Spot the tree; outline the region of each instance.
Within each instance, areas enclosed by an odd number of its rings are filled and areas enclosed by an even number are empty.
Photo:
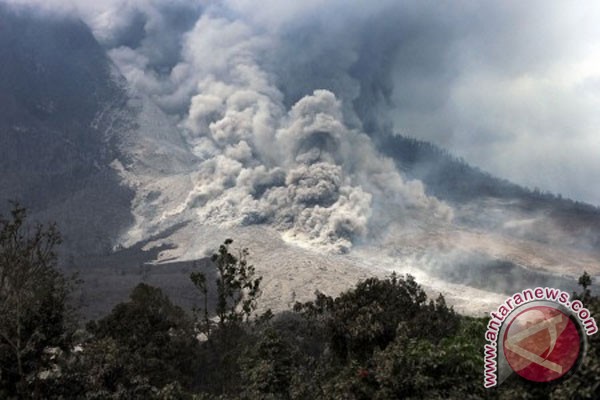
[[[476,399],[483,398],[486,394],[480,382],[482,366],[479,348],[470,339],[460,335],[445,338],[435,344],[428,340],[420,338],[409,338],[401,334],[386,349],[376,352],[373,358],[374,374],[378,384],[378,393],[370,398],[379,399],[401,398],[406,399]]]
[[[27,210],[15,202],[10,213],[11,219],[0,218],[0,393],[9,396],[35,397],[34,388],[38,373],[44,368],[42,360],[44,351],[52,347],[66,347],[69,332],[67,298],[70,292],[70,281],[66,280],[56,268],[57,261],[56,248],[62,241],[55,225],[45,226],[41,224],[30,227],[26,225]]]
[[[414,326],[413,319],[419,318],[428,323],[435,332],[445,332],[443,325],[456,318],[454,312],[446,307],[443,298],[428,306],[426,293],[409,274],[405,279],[393,274],[387,279],[370,278],[357,284],[355,288],[343,293],[336,300],[318,293],[315,301],[302,304],[298,303],[293,308],[312,319],[321,319],[329,332],[333,353],[343,362],[352,359],[363,361],[370,358],[376,348],[383,349],[396,337],[398,325],[402,323],[410,323]],[[426,311],[436,314],[428,317],[431,321],[426,321],[419,315]],[[453,322],[451,326],[457,326]]]
[[[242,398],[255,399],[289,399],[291,382],[301,356],[290,344],[286,342],[276,330],[267,327],[261,334],[257,343],[246,351],[241,358],[240,362],[242,369],[243,389]]]
[[[585,271],[584,271],[583,275],[580,276],[578,280],[578,284],[582,287],[583,291],[582,292],[579,296],[580,299],[584,301],[588,301],[591,297],[591,293],[590,289],[588,289],[592,284],[592,279],[590,275]]]
[[[236,257],[230,250],[233,240],[227,239],[219,248],[218,252],[212,256],[211,260],[216,269],[216,278],[214,287],[209,285],[206,276],[200,272],[193,272],[190,276],[191,280],[205,298],[199,323],[200,330],[206,334],[209,339],[202,345],[203,357],[203,370],[199,377],[200,384],[208,391],[218,395],[227,394],[236,395],[241,381],[241,373],[239,360],[252,337],[251,330],[252,324],[242,324],[243,320],[248,322],[257,305],[257,300],[260,295],[260,285],[262,277],[255,277],[255,268],[246,261],[249,255],[248,249],[240,249]],[[209,310],[208,298],[215,290],[216,304],[214,310]],[[269,318],[270,314],[258,319],[262,321]],[[216,316],[211,320],[212,315]]]
[[[94,340],[84,346],[84,358],[94,353],[91,349],[102,352],[102,348],[113,349],[109,354],[116,354],[112,361],[101,370],[118,371],[118,373],[103,374],[104,386],[113,392],[120,386],[130,390],[139,389],[139,383],[146,381],[156,388],[162,388],[168,385],[180,385],[187,388],[192,385],[197,362],[199,346],[192,328],[192,322],[181,308],[173,304],[159,288],[140,283],[130,294],[130,301],[118,304],[109,315],[95,323],[89,323],[88,328],[94,336]],[[97,370],[104,357],[91,357],[88,369],[92,371]]]
[[[230,252],[230,246],[233,241],[232,239],[226,239],[219,249],[218,253],[214,254],[211,259],[217,269],[216,287],[217,291],[216,316],[220,331],[228,325],[235,324],[244,320],[248,320],[257,305],[257,299],[260,295],[260,285],[262,277],[255,278],[255,267],[248,264],[247,259],[249,252],[247,248],[240,249],[237,257]],[[203,320],[205,333],[210,334],[210,324],[208,306],[208,289],[206,277],[202,272],[194,272],[189,276],[194,284],[204,296],[204,315]]]

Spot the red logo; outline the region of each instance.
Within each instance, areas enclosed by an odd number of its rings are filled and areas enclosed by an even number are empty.
[[[575,364],[579,356],[581,348],[581,339],[575,323],[566,315],[558,309],[548,306],[533,306],[519,313],[510,323],[505,332],[503,341],[505,357],[512,369],[523,378],[537,382],[548,382],[560,378],[569,372]]]

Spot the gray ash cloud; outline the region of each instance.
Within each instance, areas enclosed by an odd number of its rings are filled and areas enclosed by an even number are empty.
[[[371,140],[395,130],[442,144],[482,166],[526,184],[540,182],[540,186],[590,199],[597,193],[584,181],[600,168],[590,149],[591,110],[596,102],[593,86],[580,81],[569,58],[584,53],[579,32],[561,36],[556,32],[589,20],[572,7],[496,3],[480,6],[466,1],[445,5],[411,1],[354,2],[309,0],[305,2],[281,1],[211,1],[105,0],[98,2],[29,0],[25,2],[56,12],[75,13],[89,25],[131,85],[157,103],[180,128],[197,160],[192,187],[182,201],[164,199],[162,204],[201,222],[221,224],[271,224],[292,236],[345,252],[353,242],[384,225],[390,213],[397,221],[423,211],[444,221],[452,217],[451,209],[426,194],[420,181],[406,181],[390,160],[378,154]],[[583,172],[559,150],[566,147],[588,168],[581,179],[572,179],[574,172]],[[545,37],[557,52],[553,53],[541,46]],[[585,89],[594,92],[585,98],[578,94]],[[559,99],[548,103],[547,96]]]

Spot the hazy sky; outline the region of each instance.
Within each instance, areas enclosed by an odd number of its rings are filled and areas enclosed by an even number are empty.
[[[317,88],[329,89],[341,99],[349,118],[361,119],[365,129],[393,129],[399,133],[431,141],[444,147],[475,165],[516,182],[600,205],[600,4],[592,1],[418,1],[266,0],[195,1],[187,0],[45,0],[8,0],[13,3],[29,3],[38,8],[75,13],[87,23],[131,82],[154,97],[163,108],[174,115],[185,115],[199,78],[184,68],[198,64],[191,33],[207,13],[230,22],[240,21],[240,29],[234,36],[222,38],[223,46],[236,47],[235,41],[246,35],[256,42],[250,47],[262,49],[262,65],[290,104]],[[209,53],[201,53],[208,63],[218,63]],[[196,56],[195,64],[188,61]]]

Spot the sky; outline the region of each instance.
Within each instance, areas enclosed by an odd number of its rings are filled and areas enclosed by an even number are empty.
[[[391,131],[436,143],[472,164],[514,182],[600,205],[600,3],[589,1],[417,1],[267,0],[263,1],[239,0],[207,1],[174,0],[1,0],[35,7],[46,12],[74,14],[86,22],[128,80],[139,90],[149,95],[185,129],[191,129],[193,100],[208,75],[231,68],[229,54],[236,52],[236,59],[252,58],[269,84],[289,110],[297,101],[319,89],[326,89],[339,98],[347,125],[373,136]]]

